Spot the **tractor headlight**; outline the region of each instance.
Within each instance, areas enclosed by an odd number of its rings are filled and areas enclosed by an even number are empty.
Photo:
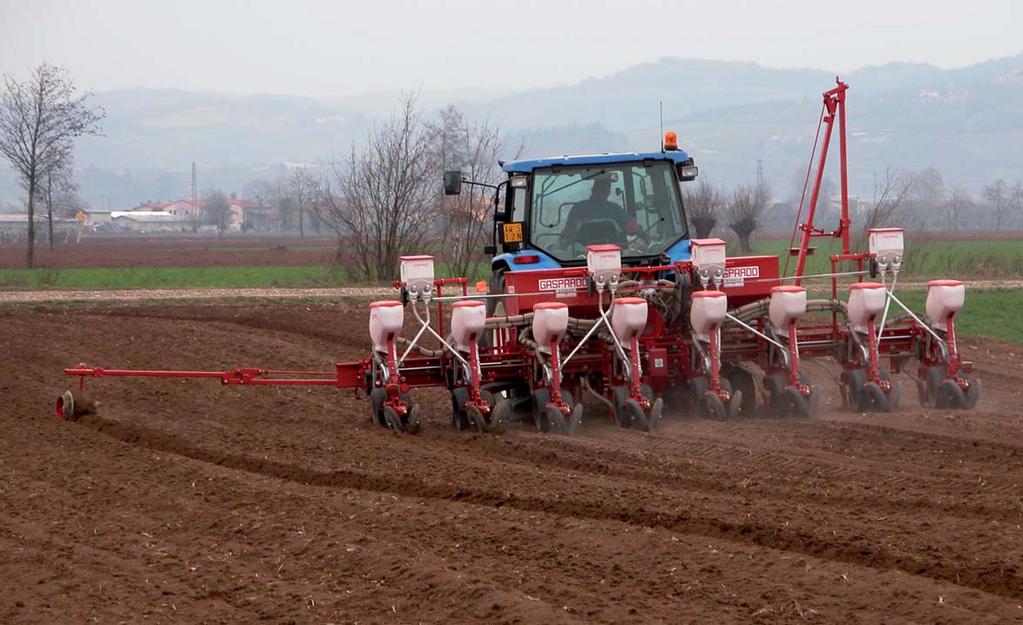
[[[510,186],[513,188],[526,188],[528,182],[527,177],[523,176],[515,176],[510,178]]]
[[[683,181],[688,181],[695,180],[698,175],[698,167],[694,165],[685,165],[678,168],[679,178]]]

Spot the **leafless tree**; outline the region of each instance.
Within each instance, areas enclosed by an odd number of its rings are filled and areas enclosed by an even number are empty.
[[[812,173],[808,179],[806,168],[798,168],[793,174],[788,197],[786,201],[792,208],[792,219],[786,223],[786,227],[792,227],[795,220],[800,218],[799,212],[802,207],[802,217],[806,216],[812,193],[814,180]],[[822,180],[818,195],[817,206],[815,212],[815,224],[828,224],[837,222],[838,215],[831,212],[831,199],[838,194],[838,187],[832,178],[825,176]]]
[[[4,92],[0,97],[0,154],[9,161],[27,194],[28,226],[26,267],[34,265],[35,203],[40,194],[42,181],[46,175],[61,170],[70,160],[74,139],[83,135],[99,135],[99,124],[105,115],[102,108],[89,106],[89,93],[78,95],[67,70],[44,63],[34,69],[29,80],[20,83],[10,76],[4,76]]]
[[[872,200],[866,207],[863,217],[863,227],[854,237],[857,249],[861,248],[866,240],[867,231],[872,228],[884,227],[893,222],[897,217],[904,216],[905,210],[914,188],[915,182],[915,176],[903,174],[887,167],[883,176],[874,173],[874,188]]]
[[[948,229],[954,231],[959,229],[961,222],[961,217],[973,204],[973,199],[967,190],[960,186],[956,186],[952,188],[947,204],[946,219]]]
[[[1009,189],[1009,202],[1013,209],[1018,213],[1021,218],[1023,218],[1023,182],[1018,181]]]
[[[371,131],[364,146],[353,145],[344,160],[331,162],[331,169],[318,210],[322,220],[338,234],[340,244],[348,246],[355,254],[360,273],[368,280],[393,280],[397,275],[399,254],[428,250],[427,243],[438,236],[436,213],[437,164],[429,140],[429,131],[423,123],[414,94],[402,98],[400,108],[389,120]]]
[[[468,179],[490,185],[497,185],[503,177],[497,158],[507,150],[507,139],[502,136],[499,128],[491,125],[489,121],[469,122],[455,106],[449,106],[440,112],[439,121],[426,125],[440,170],[459,170]],[[493,194],[489,189],[470,186],[464,187],[461,196],[441,196],[441,171],[437,171],[435,188],[442,210],[443,234],[443,249],[451,271],[456,275],[475,278],[476,260],[482,259],[482,248],[493,230]]]
[[[314,203],[320,196],[320,179],[307,167],[297,167],[287,174],[283,182],[279,187],[289,200],[284,200],[281,204],[289,204],[297,214],[300,237],[304,238],[305,218],[306,212],[312,209]]]
[[[939,171],[933,167],[928,167],[917,174],[914,186],[914,198],[930,206],[934,206],[945,199],[946,195],[945,187],[943,177]]]
[[[760,219],[770,204],[770,189],[768,184],[765,180],[761,179],[753,184],[741,184],[734,189],[729,201],[727,211],[727,219],[729,227],[735,232],[739,240],[741,253],[752,253],[751,237],[760,224]]]
[[[223,192],[219,190],[212,190],[205,195],[204,202],[204,216],[206,223],[217,226],[218,234],[222,237],[230,215],[230,205],[227,198]]]
[[[285,175],[280,175],[276,179],[256,181],[246,186],[245,191],[245,196],[251,199],[261,206],[272,209],[276,214],[275,220],[283,229],[290,229],[295,219],[295,204]]]
[[[994,216],[995,228],[1001,230],[1010,210],[1010,190],[1008,185],[1003,179],[999,179],[983,187],[982,197],[988,211]]]
[[[45,185],[41,185],[42,195],[46,206],[48,230],[48,242],[50,250],[54,250],[54,209],[59,207],[62,196],[69,194],[76,194],[77,188],[71,169],[66,163],[58,168],[54,167],[46,172]],[[62,216],[58,211],[58,217]]]
[[[724,191],[702,177],[696,184],[683,184],[682,189],[684,205],[695,231],[695,238],[706,238],[710,235],[723,213],[727,203]]]

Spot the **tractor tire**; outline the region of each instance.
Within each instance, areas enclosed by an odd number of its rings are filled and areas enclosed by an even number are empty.
[[[387,424],[386,426],[392,430],[399,433],[404,432],[404,424],[392,406],[384,406],[382,411],[384,420]]]
[[[418,434],[421,429],[421,423],[420,419],[421,415],[421,406],[417,403],[412,404],[406,417],[405,432],[411,434]]]
[[[808,401],[800,393],[795,387],[785,387],[780,394],[776,402],[776,409],[779,415],[784,418],[809,418],[811,416],[811,409]]]
[[[921,394],[921,406],[931,408],[944,408],[938,404],[940,399],[939,390],[945,379],[945,368],[941,366],[928,366],[925,371],[925,379],[923,382],[923,391]]]
[[[738,365],[733,365],[726,368],[724,374],[731,384],[734,389],[742,393],[739,414],[743,416],[748,416],[752,415],[756,407],[756,381],[752,373]]]
[[[705,393],[702,404],[702,416],[709,419],[719,421],[725,421],[728,415],[725,406],[717,394],[708,391]]]
[[[850,408],[856,412],[865,412],[864,406],[869,402],[865,397],[865,385],[867,381],[866,371],[862,368],[858,368],[848,371],[848,381],[846,387],[849,404]]]
[[[549,424],[549,430],[559,434],[565,435],[569,435],[569,426],[560,410],[552,406],[544,410],[546,420]]]
[[[470,424],[466,411],[466,407],[469,397],[469,391],[464,387],[457,387],[451,391],[452,415],[452,424],[454,429],[458,431],[462,431],[468,428]]]
[[[965,409],[967,405],[966,397],[962,389],[956,381],[951,379],[946,379],[940,386],[938,390],[938,407],[948,409]]]
[[[512,418],[514,410],[512,400],[505,398],[498,398],[494,404],[490,418],[490,430],[495,433],[503,433],[506,429],[509,422]]]
[[[651,408],[649,414],[644,416],[648,424],[648,429],[652,430],[660,424],[663,417],[664,400],[655,396],[652,389],[649,385],[641,384],[641,393],[651,404]]]
[[[474,429],[479,433],[483,433],[487,432],[489,428],[487,422],[478,408],[474,405],[467,405],[465,408],[465,413],[468,426]]]
[[[371,406],[371,413],[372,423],[379,427],[388,427],[383,416],[383,406],[386,399],[386,390],[379,388],[375,388],[370,392]]]
[[[545,388],[538,388],[532,392],[534,424],[538,432],[546,432],[550,430],[550,425],[545,414],[547,404],[550,400],[549,391]]]
[[[641,431],[648,432],[651,428],[643,409],[638,402],[630,398],[625,401],[625,412],[631,420],[631,424],[633,428]]]
[[[861,412],[889,412],[889,406],[888,398],[880,386],[873,382],[867,382],[863,388],[863,392],[861,393],[860,404]]]
[[[616,386],[612,388],[612,399],[614,418],[616,423],[619,427],[627,429],[632,426],[632,419],[630,414],[626,413],[625,408],[625,404],[629,397],[629,393],[627,387],[623,386]]]
[[[978,378],[973,378],[969,376],[965,376],[969,384],[969,388],[966,394],[966,409],[971,410],[975,408],[980,398],[982,387],[981,380]]]

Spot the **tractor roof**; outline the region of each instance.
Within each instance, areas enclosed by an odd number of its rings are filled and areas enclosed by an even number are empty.
[[[503,171],[510,173],[530,173],[537,169],[549,167],[556,165],[568,166],[577,165],[594,165],[618,163],[650,159],[668,161],[678,164],[686,161],[690,158],[687,152],[680,150],[674,151],[611,153],[588,155],[552,157],[511,161],[503,164]]]

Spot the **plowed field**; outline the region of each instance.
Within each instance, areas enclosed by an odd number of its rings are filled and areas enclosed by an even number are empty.
[[[367,347],[365,304],[355,301],[336,304],[231,303],[0,308],[0,420],[0,622],[9,623],[1005,623],[1023,620],[1023,346],[963,338],[961,346],[984,380],[985,395],[974,413],[920,409],[908,385],[899,413],[862,416],[837,407],[833,364],[808,369],[827,390],[829,403],[814,420],[747,419],[718,423],[675,415],[653,434],[618,430],[592,409],[583,435],[570,438],[515,428],[500,436],[452,432],[446,393],[422,393],[426,411],[423,433],[408,437],[373,428],[364,402],[330,389],[224,387],[209,381],[103,379],[90,382],[100,413],[70,424],[52,418],[52,401],[69,383],[60,369],[82,362],[112,367],[175,368],[252,366],[329,369],[335,360],[362,357]]]

